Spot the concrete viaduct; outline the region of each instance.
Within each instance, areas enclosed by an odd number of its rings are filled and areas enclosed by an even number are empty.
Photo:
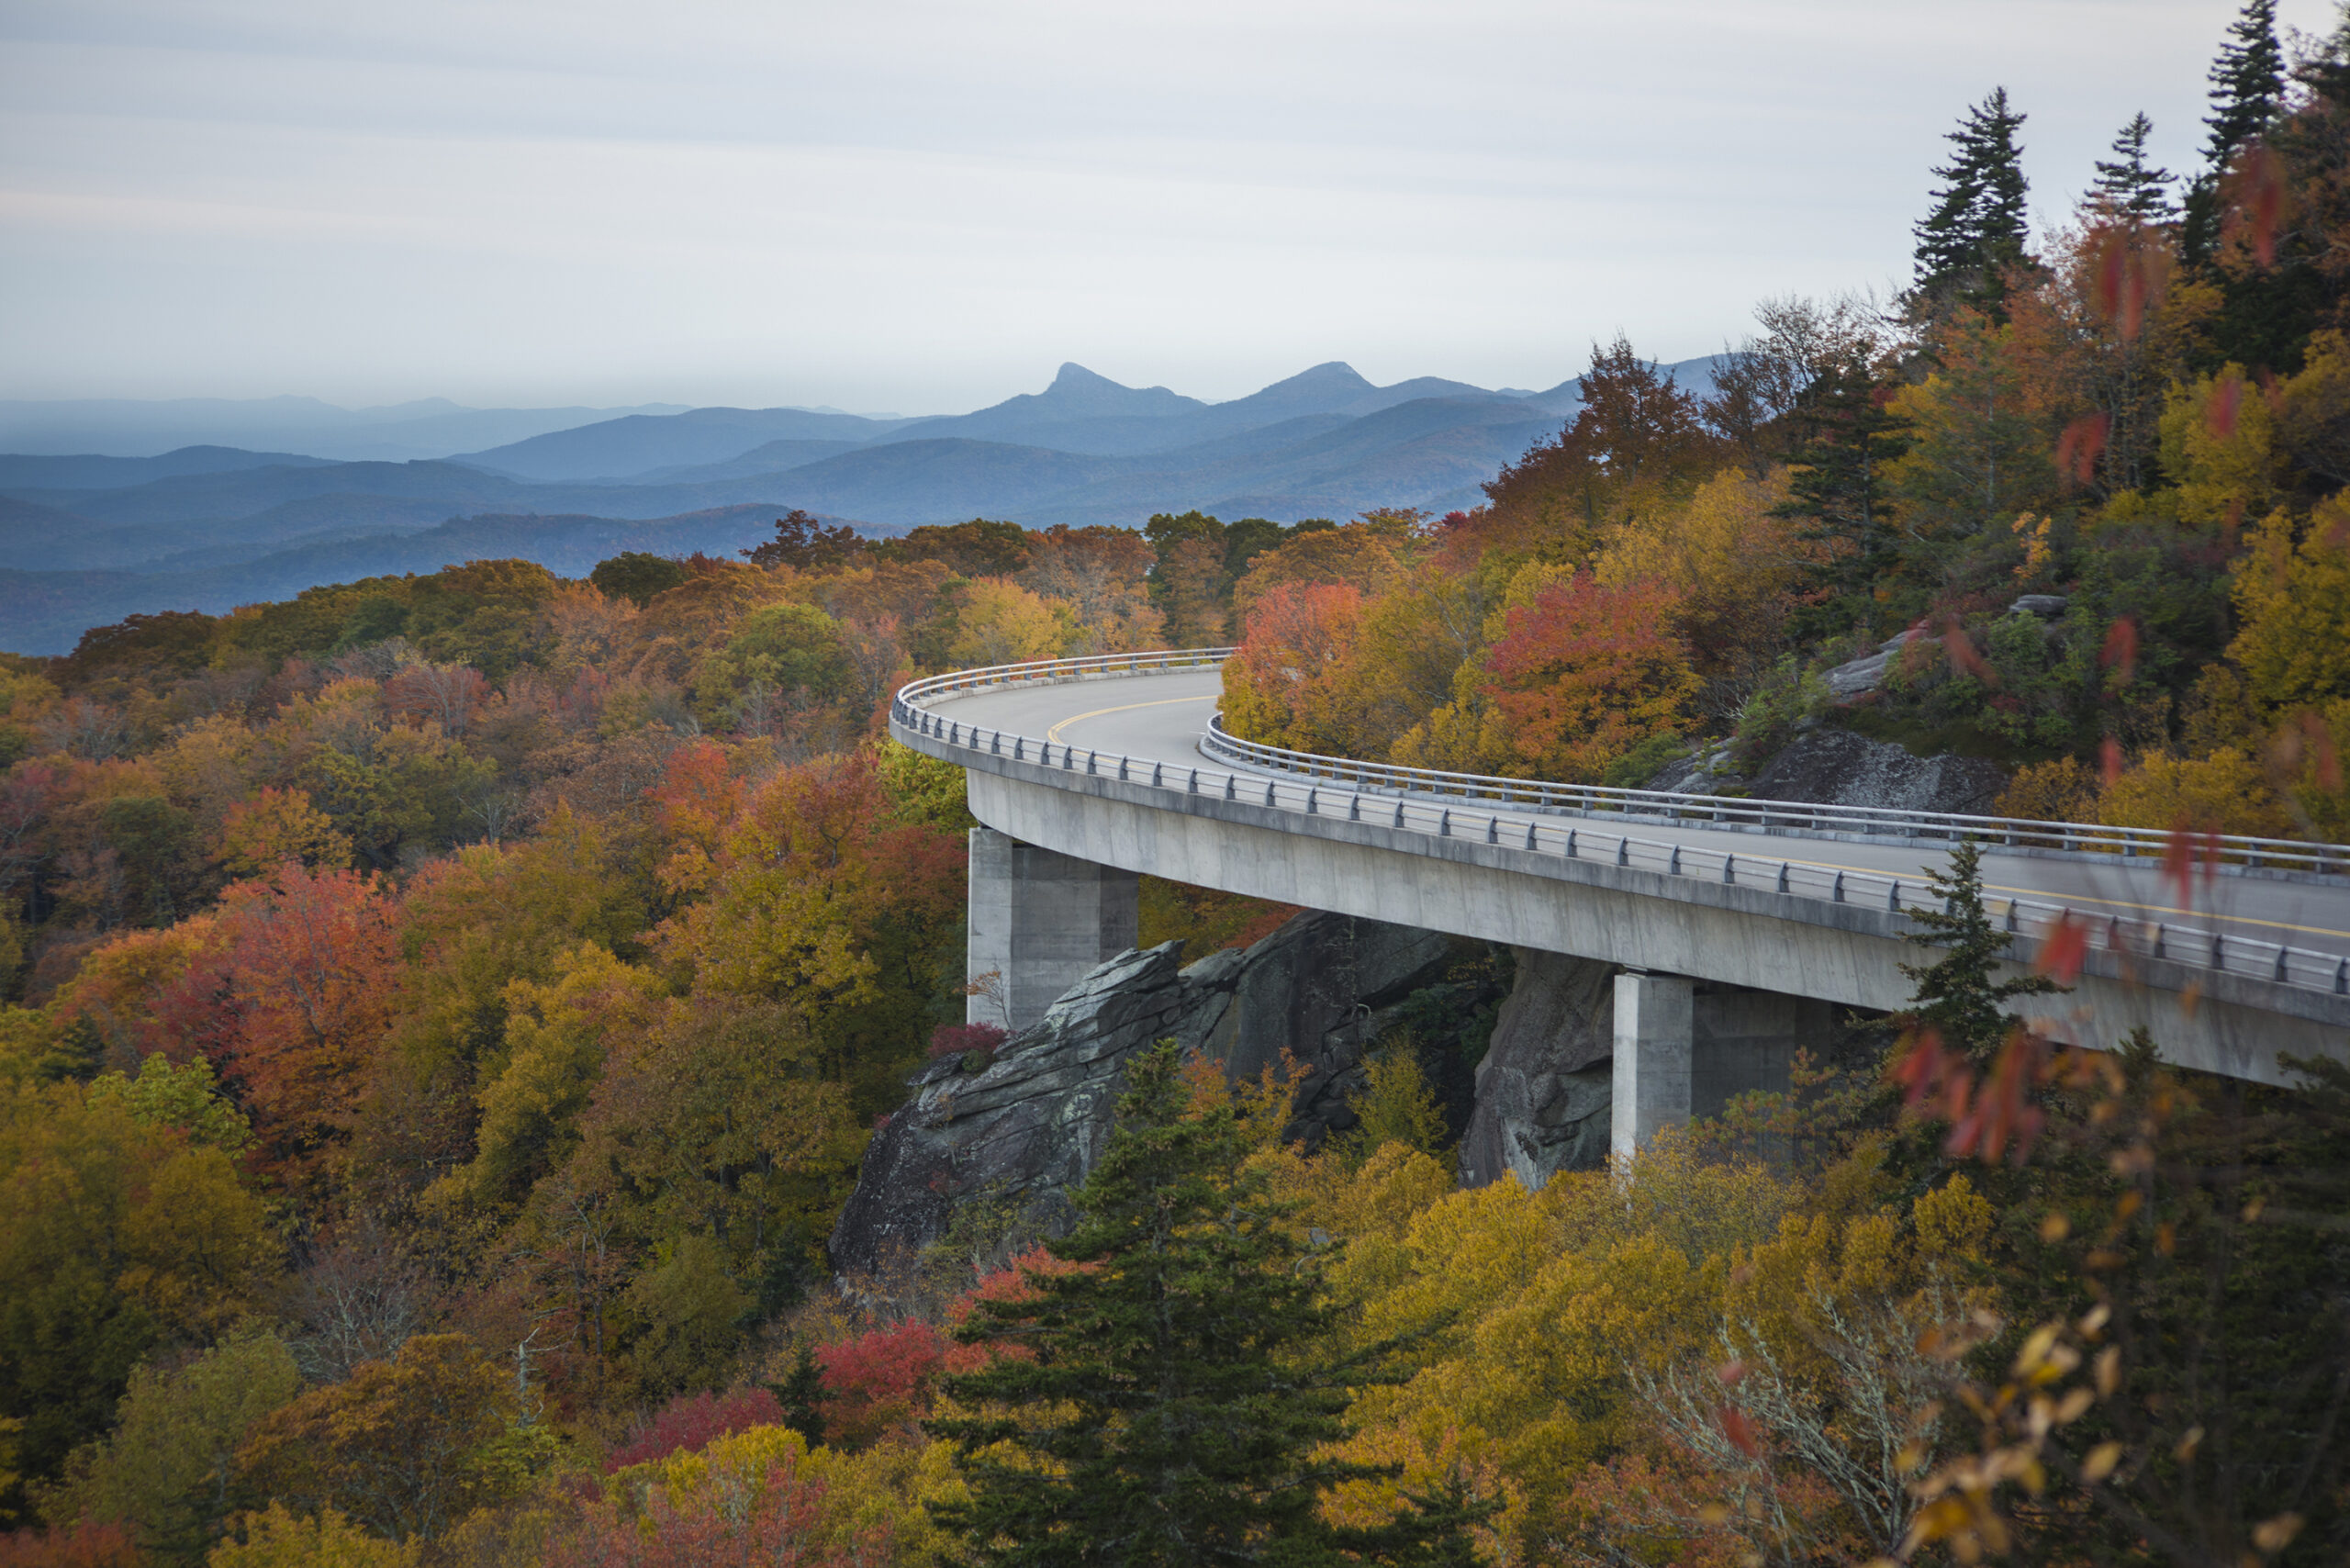
[[[1897,1010],[1914,991],[1898,966],[1921,961],[1908,914],[1961,834],[1985,843],[1986,902],[2021,964],[2057,929],[2079,927],[2088,948],[2076,986],[2065,996],[2024,998],[2018,1007],[2043,1035],[2103,1047],[2143,1025],[2176,1064],[2266,1082],[2290,1081],[2280,1056],[2350,1058],[2350,847],[2257,840],[2220,840],[2182,877],[2163,834],[2064,824],[1556,786],[1404,769],[1260,747],[1225,736],[1215,723],[1222,649],[967,670],[908,686],[891,707],[896,739],[967,768],[972,814],[968,970],[987,985],[969,1002],[969,1018],[1025,1027],[1083,972],[1136,943],[1138,874],[1623,966],[1616,982],[1613,1145],[1628,1152],[1660,1126],[1717,1109],[1730,1092],[1768,1082],[1794,1043],[1823,1026],[1830,1005]]]

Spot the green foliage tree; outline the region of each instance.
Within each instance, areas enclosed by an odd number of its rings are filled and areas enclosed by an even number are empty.
[[[655,596],[687,581],[690,574],[686,565],[675,559],[632,550],[599,563],[588,576],[590,584],[610,598],[625,599],[642,608]]]
[[[1946,1047],[1982,1060],[1996,1053],[2015,1025],[2002,1004],[2017,996],[2058,993],[2063,988],[2044,974],[2027,974],[2006,980],[1995,979],[2010,939],[1995,926],[1983,902],[1979,845],[1968,839],[1953,850],[1947,869],[1928,873],[1934,891],[1942,896],[1942,908],[1919,907],[1908,910],[1909,918],[1922,929],[1908,935],[1913,944],[1942,949],[1942,956],[1928,964],[1901,966],[1916,986],[1911,1009],[1904,1017],[1918,1029],[1934,1031]]]
[[[939,1509],[941,1519],[964,1536],[972,1562],[1010,1564],[1459,1562],[1462,1520],[1411,1509],[1383,1528],[1338,1528],[1319,1510],[1331,1488],[1386,1473],[1327,1453],[1345,1436],[1348,1385],[1376,1380],[1372,1354],[1330,1355],[1338,1312],[1323,1295],[1317,1267],[1260,1173],[1243,1166],[1248,1143],[1228,1100],[1189,1104],[1178,1052],[1170,1041],[1134,1061],[1111,1143],[1078,1196],[1078,1228],[1050,1249],[1074,1271],[1028,1275],[1033,1295],[979,1302],[957,1336],[967,1343],[1022,1348],[945,1385],[967,1413],[934,1419],[930,1429],[955,1441],[970,1499]]]
[[[1914,297],[1928,314],[1953,301],[1998,310],[2006,295],[2008,270],[2026,261],[2028,189],[2016,135],[2028,117],[2012,109],[2003,85],[1967,111],[1958,129],[1946,136],[1956,150],[1950,162],[1932,171],[1944,185],[1933,193],[1932,210],[1916,225]]]
[[[155,1349],[201,1344],[252,1309],[278,1251],[259,1203],[244,1191],[222,1149],[193,1145],[173,1126],[142,1125],[124,1096],[91,1095],[81,1083],[64,1082],[39,1088],[21,1084],[0,1098],[0,1417],[23,1420],[20,1469],[34,1480],[53,1476],[71,1450],[106,1428],[133,1366]]]
[[[262,1327],[241,1328],[176,1370],[144,1364],[133,1372],[107,1438],[73,1454],[65,1479],[45,1501],[45,1511],[55,1518],[126,1522],[149,1550],[178,1562],[199,1562],[232,1512],[244,1502],[236,1480],[236,1453],[258,1421],[291,1402],[300,1391],[301,1378],[290,1349],[276,1334]]]
[[[2206,171],[2199,185],[2214,187],[2232,159],[2248,142],[2268,131],[2282,103],[2286,81],[2285,60],[2278,36],[2276,0],[2246,0],[2210,70],[2211,113],[2204,119],[2209,132],[2205,145]]]
[[[1898,558],[1900,540],[1892,497],[1891,467],[1909,446],[1908,422],[1890,409],[1891,389],[1880,386],[1864,364],[1850,360],[1818,378],[1789,415],[1791,493],[1782,510],[1799,521],[1799,539],[1826,547],[1804,566],[1818,599],[1796,619],[1814,633],[1856,627],[1874,636],[1885,631],[1874,592]]]
[[[2097,161],[2090,199],[2100,210],[2132,222],[2152,226],[2175,222],[2179,213],[2170,188],[2177,178],[2167,171],[2150,164],[2146,148],[2154,128],[2148,117],[2141,111],[2119,131],[2111,146],[2111,159]]]
[[[833,569],[860,554],[866,544],[852,525],[844,522],[829,528],[804,510],[794,508],[775,523],[776,538],[738,553],[760,566],[787,566],[803,570]]]

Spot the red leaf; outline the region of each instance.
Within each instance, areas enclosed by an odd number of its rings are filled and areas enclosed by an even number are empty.
[[[2241,407],[2244,386],[2240,375],[2232,372],[2214,387],[2207,415],[2207,425],[2212,434],[2222,439],[2231,438],[2234,432]]]
[[[2076,978],[2085,960],[2088,947],[2087,926],[2068,910],[2062,913],[2058,920],[2043,938],[2034,962],[2035,971],[2053,977],[2062,984],[2070,984]]]
[[[1758,1456],[1759,1448],[1749,1423],[1741,1412],[1734,1407],[1724,1406],[1718,1412],[1718,1418],[1725,1437],[1743,1453],[1751,1458]]]
[[[2109,415],[2098,411],[2073,420],[2060,434],[2055,448],[2055,463],[2065,487],[2088,484],[2094,477],[2097,462],[2105,449],[2110,424]]]
[[[1975,648],[1953,616],[1944,622],[1943,644],[1954,672],[1970,675],[1987,687],[1997,688],[2000,683],[1997,673]]]
[[[2109,735],[2100,743],[2100,769],[2102,784],[2109,788],[2126,769],[2126,760],[2118,743]]]
[[[2137,630],[2132,620],[2126,616],[2116,619],[2109,629],[2099,653],[2099,666],[2118,669],[2124,684],[2132,678],[2139,641]]]

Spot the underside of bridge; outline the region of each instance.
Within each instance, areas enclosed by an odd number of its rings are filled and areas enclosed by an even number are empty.
[[[1603,1008],[1612,1004],[1611,1149],[1621,1155],[1644,1145],[1661,1129],[1719,1113],[1740,1092],[1786,1090],[1795,1052],[1822,1047],[1835,1030],[1834,1007],[1826,1001],[1649,971],[1616,974],[1611,995],[1598,999]],[[1020,1032],[1039,1021],[1055,1002],[1091,970],[1134,947],[1138,933],[1138,877],[1135,873],[1024,843],[982,826],[970,835],[967,1020]]]

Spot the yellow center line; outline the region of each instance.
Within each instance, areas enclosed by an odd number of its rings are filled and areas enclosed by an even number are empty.
[[[1061,743],[1061,731],[1067,726],[1081,721],[1108,714],[1147,708],[1217,700],[1220,694],[1209,693],[1192,697],[1133,703],[1102,708],[1074,715],[1053,725],[1047,730],[1046,738],[1056,743]]]

